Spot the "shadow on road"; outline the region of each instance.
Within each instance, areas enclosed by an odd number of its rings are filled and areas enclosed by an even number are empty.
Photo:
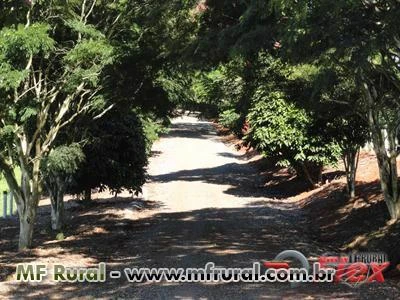
[[[224,192],[224,193],[240,197],[285,199],[299,194],[306,191],[310,190],[310,186],[305,180],[298,178],[287,170],[274,166],[269,166],[265,169],[261,161],[250,161],[252,162],[234,163],[229,163],[210,168],[201,168],[190,170],[183,170],[164,174],[149,176],[150,180],[155,183],[164,183],[176,181],[182,181],[193,182],[197,181],[219,185],[229,185],[233,186]],[[335,176],[339,176],[341,172],[332,172],[324,175],[327,180]],[[241,158],[230,154],[220,155],[226,157]]]
[[[93,259],[95,263],[107,261],[109,270],[122,270],[127,267],[188,267],[201,268],[208,262],[215,262],[216,266],[233,267],[251,267],[252,263],[274,258],[278,252],[288,249],[296,249],[310,256],[318,255],[327,250],[319,245],[310,234],[310,225],[297,209],[282,209],[264,206],[228,209],[207,209],[177,213],[158,213],[138,220],[122,219],[117,211],[132,209],[132,199],[119,199],[117,203],[114,197],[91,207],[78,206],[68,213],[69,222],[65,230],[66,240],[47,243],[49,236],[41,233],[36,241],[40,248],[40,259],[47,258],[43,253],[48,253],[49,259],[56,257],[72,257],[76,254]],[[312,295],[319,298],[340,297],[358,297],[368,290],[368,287],[355,290],[342,286],[322,284],[306,284],[294,289],[285,284],[203,284],[199,283],[177,284],[161,283],[157,284],[139,283],[129,283],[125,280],[109,280],[101,284],[69,284],[41,285],[39,290],[23,284],[19,285],[13,297],[41,298],[40,295],[54,295],[62,293],[63,297],[83,297],[87,295],[106,297],[139,297],[166,298],[197,297],[224,298],[228,295],[235,299],[242,295],[249,299],[268,295],[276,297],[294,297]],[[9,246],[2,244],[1,264],[11,265],[16,263],[34,261],[37,257],[36,250],[17,255]],[[17,235],[17,226],[8,223],[7,235]],[[150,203],[144,210],[156,210],[158,203]],[[386,288],[385,295],[390,297],[394,291]],[[40,224],[38,231],[46,230],[46,224]]]
[[[171,138],[181,138],[202,139],[208,139],[213,138],[218,136],[210,123],[199,123],[183,122],[181,123],[173,124],[168,132],[161,137],[168,139]]]

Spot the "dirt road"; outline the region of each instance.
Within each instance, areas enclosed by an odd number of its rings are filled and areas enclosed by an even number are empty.
[[[125,267],[149,267],[202,268],[208,261],[222,267],[251,267],[252,263],[274,258],[279,252],[289,249],[296,249],[311,257],[330,250],[315,242],[310,230],[311,223],[295,205],[268,197],[268,190],[261,188],[263,180],[251,162],[245,160],[235,150],[221,142],[211,123],[199,121],[193,117],[175,118],[170,133],[155,144],[149,168],[150,181],[144,188],[145,209],[138,212],[134,208],[143,204],[134,202],[104,202],[104,210],[86,214],[74,219],[77,224],[90,227],[95,217],[96,226],[104,231],[68,240],[57,245],[65,252],[61,255],[80,255],[81,259],[90,259],[91,263],[102,261],[108,262],[111,269],[121,270]],[[286,284],[250,284],[242,283],[216,284],[128,283],[125,279],[111,280],[104,284],[42,284],[37,289],[27,285],[9,286],[8,295],[66,299],[72,297],[82,297],[158,299],[312,299],[345,299],[352,298],[375,299],[394,299],[399,297],[398,291],[387,284],[378,285],[367,285],[354,289],[343,285],[325,284],[304,284],[294,289]]]
[[[257,185],[257,181],[254,177],[255,172],[247,166],[245,161],[240,160],[240,154],[223,144],[210,123],[198,120],[193,117],[183,117],[174,120],[172,129],[162,140],[155,144],[153,150],[154,156],[151,160],[149,171],[151,182],[145,186],[146,199],[163,202],[165,212],[186,212],[203,209],[214,208],[218,209],[229,208],[242,208],[248,206],[254,198],[246,196],[244,192],[239,190],[239,186],[250,188]],[[262,183],[259,179],[258,184]]]

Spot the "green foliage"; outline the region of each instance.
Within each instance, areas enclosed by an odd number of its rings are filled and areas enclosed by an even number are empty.
[[[368,121],[362,115],[362,108],[357,111],[349,110],[349,105],[355,107],[359,107],[362,100],[363,96],[357,85],[354,78],[338,66],[335,67],[322,69],[314,82],[314,90],[313,105],[312,109],[317,113],[319,118],[325,121],[327,125],[327,135],[331,136],[338,144],[341,148],[342,154],[364,146],[369,139]]]
[[[103,40],[83,40],[77,44],[74,48],[70,50],[64,58],[64,63],[67,69],[73,70],[69,78],[67,89],[73,90],[78,85],[82,82],[87,82],[91,84],[91,86],[96,87],[99,83],[100,78],[99,75],[104,67],[105,66],[111,64],[113,61],[113,47]]]
[[[161,134],[163,134],[167,132],[168,131],[166,127],[166,121],[158,120],[153,116],[148,114],[146,115],[142,115],[141,118],[140,117],[143,127],[143,129],[146,142],[146,151],[147,155],[151,155],[151,150],[154,142],[158,140]]]
[[[240,114],[239,114],[233,109],[229,109],[231,110],[226,110],[221,113],[219,117],[219,123],[228,128],[232,130],[234,130],[238,127],[238,123],[240,119]]]
[[[258,90],[254,96],[254,107],[251,108],[248,117],[251,129],[246,138],[250,143],[269,157],[276,157],[281,165],[295,164],[305,162],[311,162],[319,164],[327,164],[335,162],[337,158],[337,148],[334,143],[328,143],[320,136],[316,135],[312,135],[312,118],[308,115],[304,109],[297,108],[294,104],[289,103],[282,92],[266,92],[262,90]]]
[[[108,64],[112,62],[112,55],[113,51],[112,47],[103,40],[85,40],[78,43],[74,48],[70,50],[64,58],[64,62],[66,63],[67,67],[72,67],[81,66],[85,69],[89,69],[94,66],[99,65],[104,65]]]
[[[64,233],[58,233],[56,236],[56,240],[59,241],[61,241],[65,240],[65,236]]]
[[[194,100],[200,110],[206,108],[210,111],[221,114],[225,111],[234,110],[239,114],[235,127],[230,128],[237,133],[240,133],[243,124],[246,111],[242,109],[242,104],[250,98],[250,94],[246,80],[246,64],[241,58],[237,58],[226,64],[220,64],[216,67],[206,72],[197,72],[193,78],[192,83],[192,88]],[[215,115],[210,116],[215,117]]]
[[[35,23],[28,27],[24,27],[23,25],[18,25],[16,29],[12,28],[3,28],[0,33],[0,50],[5,59],[11,62],[18,62],[19,58],[23,58],[27,59],[31,55],[36,55],[42,52],[44,54],[48,56],[50,52],[54,49],[55,43],[48,33],[50,29],[49,24],[41,23]],[[25,67],[22,64],[21,67]]]
[[[193,94],[191,88],[193,78],[193,74],[187,74],[183,71],[177,70],[171,74],[167,73],[164,69],[158,73],[156,78],[155,83],[159,86],[165,91],[168,96],[168,100],[175,106],[184,106],[185,104],[193,102]]]
[[[67,26],[71,28],[74,31],[80,34],[85,38],[98,40],[103,39],[105,38],[104,34],[99,31],[96,27],[90,24],[85,23],[80,20],[74,19],[70,19],[65,22]]]
[[[0,55],[0,83],[1,87],[7,90],[13,89],[17,88],[20,84],[26,77],[28,73],[25,69],[20,71],[12,69],[11,65],[9,64],[3,59],[2,59]]]
[[[54,174],[67,176],[72,175],[78,170],[80,165],[84,162],[85,158],[82,148],[79,144],[74,143],[70,145],[63,145],[56,148],[52,150],[43,162],[42,170],[49,176],[54,176]]]
[[[281,26],[280,21],[272,8],[270,1],[260,0],[247,1],[237,0],[212,0],[207,2],[207,9],[201,17],[199,21],[200,25],[198,32],[198,38],[195,44],[196,50],[194,58],[203,67],[208,64],[214,64],[221,61],[225,62],[230,59],[234,59],[239,56],[250,58],[256,56],[261,49],[272,50],[276,39],[276,27]]]
[[[79,193],[92,188],[139,191],[145,180],[145,169],[152,144],[165,130],[168,118],[176,107],[207,112],[240,136],[244,124],[251,124],[246,140],[269,157],[276,157],[281,165],[290,165],[297,168],[335,163],[340,155],[353,151],[372,136],[377,144],[384,140],[380,135],[385,129],[391,137],[392,145],[398,132],[400,83],[400,49],[398,1],[375,1],[341,0],[334,1],[242,0],[209,0],[201,4],[195,0],[154,1],[150,0],[86,1],[36,0],[32,6],[11,0],[3,0],[0,14],[0,162],[9,179],[16,164],[24,173],[24,183],[12,187],[26,203],[34,203],[26,193],[22,196],[21,186],[34,185],[52,177],[74,177],[75,183],[72,190]],[[39,178],[33,171],[39,164],[41,173]]]
[[[2,28],[0,32],[0,89],[4,89],[8,91],[17,88],[28,75],[30,73],[26,69],[26,62],[31,56],[40,54],[47,58],[54,47],[54,40],[49,36],[48,32],[50,28],[48,24],[37,23],[25,29],[21,24],[16,28]]]
[[[140,192],[141,188],[145,181],[145,168],[147,164],[146,143],[142,124],[135,112],[126,112],[117,110],[109,113],[96,122],[86,125],[86,132],[79,138],[86,140],[83,150],[86,158],[85,161],[74,176],[74,185],[70,191],[76,194],[81,194],[90,189],[97,189],[104,190],[108,188],[110,191],[119,192],[123,189],[133,192]]]

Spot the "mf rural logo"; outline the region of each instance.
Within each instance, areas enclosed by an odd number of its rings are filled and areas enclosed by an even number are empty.
[[[280,253],[271,261],[266,261],[262,264],[268,269],[293,270],[302,270],[309,274],[306,280],[295,281],[298,283],[291,283],[295,286],[300,282],[321,282],[318,278],[328,270],[332,271],[333,282],[346,284],[352,287],[356,287],[366,283],[378,282],[381,283],[385,281],[383,273],[390,264],[388,257],[385,253],[377,252],[357,252],[349,254],[335,254],[329,253],[310,260],[305,257],[301,252],[293,250],[287,250]]]
[[[204,282],[208,283],[217,282],[227,283],[231,282],[260,283],[290,283],[292,287],[305,283],[344,283],[352,287],[356,287],[362,284],[376,282],[384,282],[383,272],[390,264],[385,253],[372,253],[326,254],[309,260],[300,252],[293,250],[288,250],[279,253],[274,260],[262,262],[266,269],[264,271],[260,262],[254,262],[251,268],[230,268],[218,267],[214,262],[209,262],[202,268],[125,268],[123,273],[117,270],[113,270],[107,273],[106,268],[106,263],[99,263],[97,267],[85,268],[77,268],[60,265],[54,265],[51,271],[55,282],[104,282],[108,279],[117,279],[125,276],[126,280],[133,283],[140,282],[160,282],[164,281],[173,283]],[[47,265],[17,264],[16,277],[17,281],[30,282],[41,282],[48,274]]]

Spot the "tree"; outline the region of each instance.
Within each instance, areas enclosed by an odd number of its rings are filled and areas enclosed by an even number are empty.
[[[356,177],[358,166],[361,147],[364,146],[368,138],[368,133],[366,124],[363,120],[353,116],[341,119],[337,118],[333,124],[337,129],[338,135],[337,141],[340,148],[346,174],[347,186],[347,191],[350,198],[355,198],[356,194]]]
[[[326,134],[334,139],[339,146],[346,173],[347,187],[347,191],[350,198],[355,198],[356,175],[360,152],[360,148],[364,146],[370,137],[367,122],[359,112],[353,110],[349,110],[348,106],[351,102],[356,107],[362,98],[361,91],[358,89],[354,78],[339,66],[332,64],[330,66],[322,69],[314,83],[313,97],[311,97],[311,107],[309,109],[315,112],[319,119],[327,125]]]
[[[4,27],[0,32],[0,133],[4,141],[0,150],[0,167],[15,198],[20,218],[20,228],[19,249],[31,248],[34,225],[42,186],[41,165],[49,154],[61,129],[68,125],[78,116],[88,111],[101,88],[100,76],[104,67],[112,62],[113,49],[103,34],[100,33],[86,21],[92,12],[91,6],[80,6],[78,10],[73,4],[66,9],[56,3],[49,6],[43,1],[38,1],[25,8],[26,16],[26,25],[19,25],[16,18],[14,26]],[[21,169],[22,176],[20,185],[14,172],[15,165]],[[46,20],[55,21],[53,25],[45,24]],[[47,18],[50,16],[59,16],[58,18]],[[60,16],[64,13],[66,21]]]
[[[351,102],[352,108],[363,114],[368,123],[375,152],[377,156],[383,193],[391,218],[395,220],[400,217],[400,198],[396,160],[398,155],[396,140],[400,123],[400,106],[398,101],[400,84],[400,47],[398,30],[400,23],[398,16],[398,1],[393,0],[385,1],[360,1],[356,0],[324,1],[312,1],[302,0],[294,4],[287,1],[276,1],[279,5],[281,14],[289,19],[288,25],[282,27],[283,44],[287,51],[294,59],[306,61],[315,60],[322,62],[329,60],[344,68],[353,74],[353,78],[362,93],[362,97],[356,108]]]
[[[47,157],[43,160],[41,169],[44,179],[43,178],[44,184],[48,190],[51,202],[51,225],[53,230],[58,231],[62,229],[64,217],[64,196],[66,192],[71,185],[72,184],[73,176],[78,170],[80,166],[85,160],[85,156],[80,145],[75,143],[75,144],[60,146],[52,149]]]
[[[277,158],[280,165],[285,166],[292,166],[296,171],[299,177],[305,177],[312,187],[321,182],[322,167],[327,164],[335,162],[337,158],[337,147],[333,141],[329,142],[318,133],[313,132],[313,119],[305,110],[297,107],[286,99],[285,94],[279,91],[269,92],[258,90],[254,96],[256,103],[250,110],[248,117],[250,125],[250,131],[246,138],[255,148],[261,150],[265,156]]]
[[[254,93],[251,97],[251,107],[247,116],[250,126],[246,139],[249,143],[260,150],[269,157],[275,157],[280,165],[293,167],[299,177],[303,177],[313,186],[322,182],[322,170],[324,165],[336,163],[338,158],[338,146],[332,136],[326,135],[327,124],[321,121],[319,114],[309,108],[312,95],[314,81],[319,71],[315,66],[306,64],[302,65],[291,65],[265,52],[260,52],[255,68],[256,88]]]
[[[272,1],[258,0],[249,1],[235,0],[208,0],[206,3],[206,9],[199,13],[199,28],[197,31],[197,39],[193,41],[192,47],[188,48],[191,61],[196,61],[200,68],[203,69],[208,66],[214,66],[220,62],[226,62],[235,57],[241,56],[251,61],[257,58],[259,51],[263,50],[268,51],[274,51],[274,45],[277,40],[277,28],[281,22],[272,8]]]
[[[75,194],[84,194],[86,200],[90,200],[91,190],[96,188],[103,190],[108,189],[115,193],[119,193],[123,188],[133,193],[137,193],[141,192],[141,188],[145,181],[145,168],[147,164],[146,142],[141,121],[134,112],[113,110],[100,119],[96,122],[89,123],[88,120],[81,120],[80,126],[75,127],[74,138],[85,141],[83,148],[83,152],[86,158],[73,176],[73,183],[70,187],[69,191]],[[85,128],[85,132],[79,132],[81,128]]]

